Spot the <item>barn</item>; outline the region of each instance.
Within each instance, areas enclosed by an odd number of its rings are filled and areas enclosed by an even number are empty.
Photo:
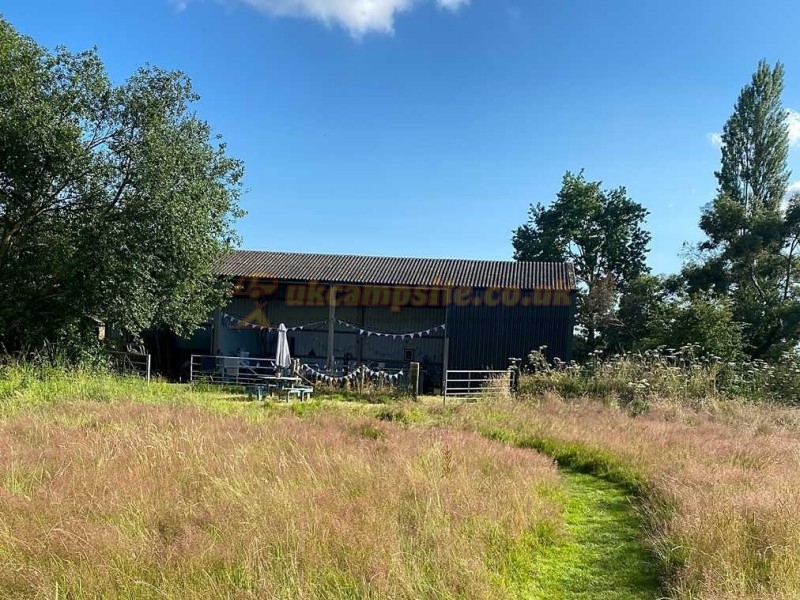
[[[506,369],[510,357],[525,358],[531,350],[546,346],[549,357],[570,360],[575,312],[575,276],[572,264],[560,263],[408,258],[253,251],[235,251],[218,264],[218,274],[234,282],[234,294],[227,305],[212,316],[211,327],[182,344],[186,351],[226,356],[273,357],[276,351],[278,324],[287,326],[291,355],[318,370],[337,371],[361,364],[387,369],[401,369],[413,361],[421,364],[427,388],[438,388],[447,369]]]

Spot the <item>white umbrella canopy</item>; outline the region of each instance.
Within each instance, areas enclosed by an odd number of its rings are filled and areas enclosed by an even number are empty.
[[[276,358],[276,365],[281,368],[289,368],[291,365],[291,359],[287,335],[287,329],[284,323],[280,323],[278,330],[278,340]]]

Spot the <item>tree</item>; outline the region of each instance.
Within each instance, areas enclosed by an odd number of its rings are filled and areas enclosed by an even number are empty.
[[[648,274],[644,274],[629,282],[619,299],[616,316],[618,325],[607,332],[609,344],[618,351],[643,350],[655,348],[663,344],[663,332],[667,328],[670,318],[670,306],[668,289],[668,283],[661,277]]]
[[[781,104],[784,70],[780,62],[773,67],[761,60],[749,84],[743,88],[722,134],[721,169],[715,174],[719,184],[717,197],[703,212],[699,225],[708,238],[698,247],[699,255],[683,269],[691,291],[713,293],[730,299],[734,321],[744,324],[744,338],[748,354],[753,358],[777,356],[800,340],[800,304],[797,292],[798,250],[800,243],[800,200],[796,197],[784,204],[790,175],[787,165],[789,140],[786,113]]]
[[[718,180],[720,196],[725,198],[740,206],[745,217],[751,217],[760,213],[777,211],[786,193],[790,174],[787,165],[789,143],[786,111],[782,108],[781,97],[784,87],[784,68],[780,62],[771,68],[763,59],[752,77],[751,83],[743,88],[722,134],[721,169],[715,173]]]
[[[651,235],[642,226],[649,211],[628,197],[625,187],[603,191],[601,182],[587,182],[582,171],[576,175],[567,171],[555,201],[549,206],[538,204],[530,206],[528,222],[516,230],[512,239],[515,261],[566,261],[574,263],[577,280],[581,287],[578,303],[578,322],[586,330],[586,339],[590,350],[596,346],[598,332],[613,319],[617,297],[631,281],[647,271],[646,258]]]
[[[691,344],[698,347],[700,356],[713,356],[727,362],[741,359],[743,345],[741,324],[735,321],[733,309],[729,300],[723,297],[704,297],[698,295],[673,301],[669,306],[668,319],[663,328],[659,345],[677,349]]]
[[[51,53],[17,31],[0,17],[0,339],[7,349],[37,347],[46,342],[79,340],[89,317],[102,319],[109,328],[135,337],[149,328],[166,327],[185,334],[207,318],[208,311],[222,303],[227,286],[212,273],[212,264],[234,244],[233,220],[241,215],[238,205],[243,165],[226,155],[225,145],[212,136],[210,127],[190,110],[197,98],[186,75],[150,67],[140,68],[124,85],[113,86],[95,49],[75,54],[63,48]]]
[[[690,295],[677,278],[671,277],[666,278],[645,275],[632,282],[619,300],[618,319],[621,326],[615,332],[617,337],[613,337],[619,350],[645,351],[661,347],[677,349],[691,344],[699,348],[698,354],[705,356],[713,355],[727,361],[742,359],[742,325],[735,320],[730,301],[725,297],[714,296]]]

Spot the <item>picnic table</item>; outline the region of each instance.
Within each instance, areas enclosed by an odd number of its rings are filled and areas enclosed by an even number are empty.
[[[248,396],[255,396],[260,401],[263,397],[265,389],[270,396],[274,393],[285,394],[288,402],[293,395],[303,401],[313,394],[313,387],[302,385],[302,378],[295,376],[267,375],[258,377],[258,383],[248,387]]]

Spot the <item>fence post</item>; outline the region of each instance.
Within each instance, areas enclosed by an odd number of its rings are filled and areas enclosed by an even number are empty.
[[[413,398],[417,398],[419,394],[420,374],[420,364],[417,362],[410,363],[409,378],[409,384],[411,392]]]
[[[151,354],[147,354],[146,357],[146,379],[148,384],[150,383],[151,379]]]
[[[194,359],[195,355],[190,355],[190,368],[189,379],[189,383],[193,383],[194,379],[193,373]]]
[[[443,345],[443,361],[442,370],[443,374],[442,381],[442,392],[446,397],[447,379],[447,374],[449,367],[449,338],[446,333]]]
[[[519,378],[520,374],[520,365],[521,359],[517,358],[509,358],[510,364],[508,369],[509,375],[509,379],[510,391],[512,394],[516,394],[518,387]]]

